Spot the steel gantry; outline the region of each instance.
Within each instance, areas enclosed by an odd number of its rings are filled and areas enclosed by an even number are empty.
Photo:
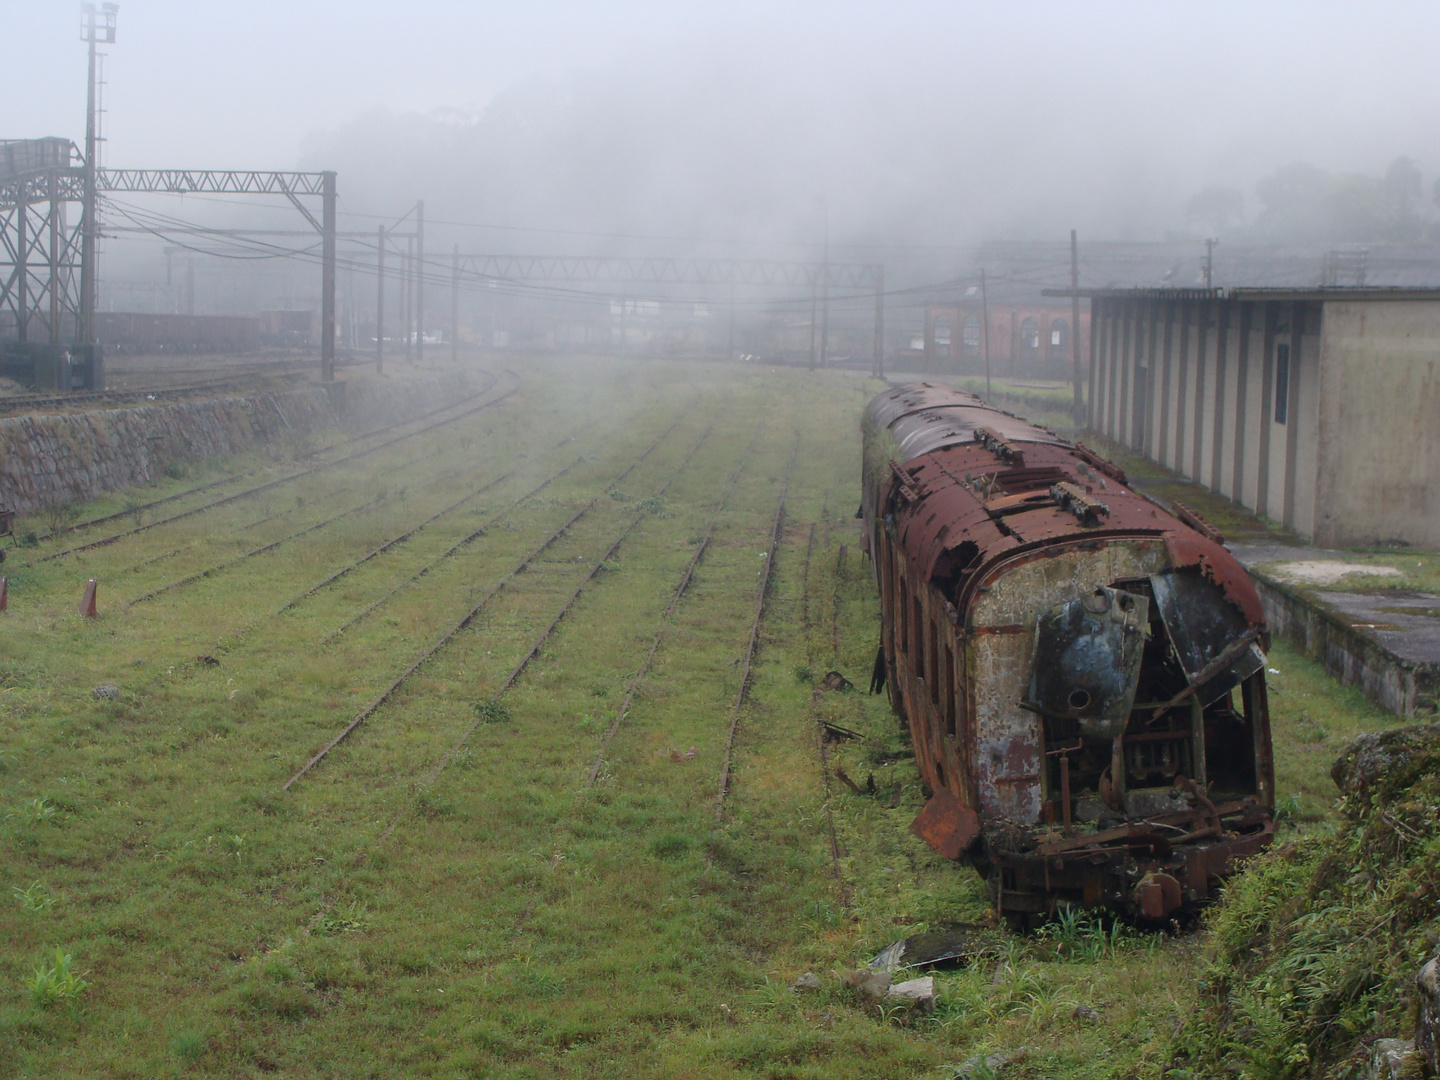
[[[45,341],[58,347],[67,337],[80,346],[93,345],[93,308],[95,263],[94,247],[85,243],[86,217],[83,210],[72,227],[65,212],[67,203],[85,204],[87,172],[75,146],[66,139],[0,141],[0,321],[11,325],[19,342]],[[281,195],[288,199],[322,238],[321,374],[326,381],[334,379],[336,310],[336,173],[207,170],[96,169],[93,188],[100,193]],[[301,199],[315,196],[322,200],[319,219]]]
[[[334,380],[336,333],[336,286],[337,192],[335,172],[276,172],[229,170],[172,170],[102,169],[97,171],[96,189],[103,192],[204,194],[284,195],[322,238],[321,376],[324,381]],[[318,221],[301,197],[320,197],[321,215]]]
[[[84,202],[84,169],[75,163],[79,151],[70,140],[56,139],[0,141],[0,325],[13,332],[19,343],[41,342],[59,346],[63,336],[73,336],[80,317],[81,217],[70,220],[66,204]]]

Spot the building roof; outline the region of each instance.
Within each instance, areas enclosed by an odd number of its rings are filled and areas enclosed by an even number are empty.
[[[1370,298],[1379,289],[1422,291],[1440,289],[1440,244],[1311,244],[1269,245],[1218,243],[1212,249],[1211,285],[1231,296],[1239,289],[1283,291],[1287,295],[1303,290],[1345,290]],[[1206,247],[1203,240],[1157,243],[1082,241],[1079,245],[1079,281],[1083,295],[1135,289],[1204,292]],[[958,282],[929,294],[931,303],[979,302],[978,276],[982,267],[986,270],[988,299],[993,303],[1033,302],[1040,296],[1070,295],[1070,251],[1068,242],[1015,242],[986,243],[977,254],[973,271]]]
[[[1078,289],[1081,298],[1096,299],[1206,300],[1293,301],[1310,300],[1363,301],[1440,301],[1440,287],[1429,288],[1321,286],[1308,288],[1283,288],[1249,287],[1204,289],[1182,288],[1138,288]],[[1054,297],[1071,296],[1070,289],[1046,289],[1042,295]]]

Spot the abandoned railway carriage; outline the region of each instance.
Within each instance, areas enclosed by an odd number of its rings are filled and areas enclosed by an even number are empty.
[[[946,857],[970,862],[987,879],[997,911],[1019,926],[1069,904],[1106,908],[1157,921],[1203,903],[1240,858],[1258,853],[1273,835],[1273,770],[1262,650],[1269,645],[1259,599],[1248,577],[1208,525],[1181,505],[1172,513],[1126,486],[1124,473],[1088,450],[959,391],[923,383],[890,390],[871,401],[865,416],[864,542],[871,554],[883,605],[883,639],[876,679],[888,679],[892,703],[910,727],[920,773],[932,796],[911,828]]]

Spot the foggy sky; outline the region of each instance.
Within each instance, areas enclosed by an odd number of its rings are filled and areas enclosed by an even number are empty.
[[[1073,225],[1090,239],[1154,239],[1182,225],[1186,200],[1209,183],[1240,187],[1253,210],[1255,180],[1292,160],[1377,176],[1397,154],[1417,159],[1430,185],[1440,167],[1440,82],[1435,73],[1440,7],[1433,4],[1193,3],[357,3],[123,0],[108,66],[105,164],[117,167],[337,168],[345,211],[395,214],[420,197],[440,220],[778,245],[815,242],[824,199],[835,244],[963,245],[998,237],[1059,238]],[[0,37],[9,44],[0,73],[0,137],[83,136],[84,53],[72,0],[0,0]],[[536,250],[575,249],[576,237],[477,231],[468,246]],[[585,246],[613,249],[619,241],[591,238]]]

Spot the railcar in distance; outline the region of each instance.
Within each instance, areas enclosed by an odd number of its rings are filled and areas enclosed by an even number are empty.
[[[910,729],[920,774],[930,798],[911,829],[945,857],[969,863],[986,879],[996,911],[1017,927],[1043,920],[1063,905],[1103,908],[1140,920],[1164,921],[1207,902],[1238,861],[1259,852],[1273,837],[1274,780],[1265,678],[1266,625],[1259,598],[1247,574],[1205,522],[1178,504],[1173,513],[1130,488],[1122,471],[1087,449],[955,389],[920,382],[875,397],[864,414],[864,538],[882,601],[882,642],[875,676]]]

